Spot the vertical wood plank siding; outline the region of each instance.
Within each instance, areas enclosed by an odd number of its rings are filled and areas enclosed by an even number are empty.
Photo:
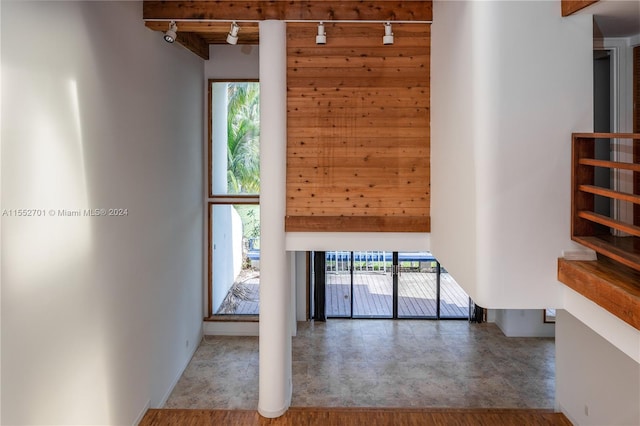
[[[428,232],[430,228],[430,109],[430,26],[426,24],[393,24],[395,44],[385,46],[381,43],[385,27],[380,23],[326,23],[327,45],[316,45],[317,23],[290,23],[287,27],[287,54],[288,114],[286,231]]]

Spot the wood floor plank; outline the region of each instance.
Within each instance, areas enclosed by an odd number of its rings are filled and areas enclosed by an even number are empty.
[[[282,416],[275,419],[268,419],[260,416],[256,411],[242,410],[194,410],[172,409],[148,409],[139,426],[163,426],[240,425],[251,426],[255,425],[294,426],[302,425],[317,426],[351,426],[355,425],[380,426],[386,425],[401,426],[427,425],[440,426],[470,425],[479,426],[519,426],[523,425],[534,426],[550,425],[567,426],[572,425],[564,415],[547,410],[489,409],[401,409],[331,408],[291,408]]]

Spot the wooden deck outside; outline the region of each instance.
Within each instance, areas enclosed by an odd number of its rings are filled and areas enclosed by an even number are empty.
[[[234,283],[227,295],[216,315],[259,315],[259,275],[239,283]]]
[[[392,276],[390,272],[364,272],[356,271],[354,275],[353,317],[391,317],[393,312],[392,307]],[[436,317],[436,274],[428,272],[402,272],[399,277],[398,317]],[[350,297],[350,274],[346,272],[326,273],[326,316],[331,317],[350,317],[351,302]],[[216,314],[257,315],[259,311],[259,277],[254,277],[243,282],[234,285],[243,287],[231,289],[224,303],[229,309]],[[441,318],[468,318],[469,308],[469,297],[448,273],[441,273]]]
[[[393,287],[391,273],[363,272],[354,273],[353,317],[392,317],[392,295]],[[402,272],[399,277],[398,292],[398,317],[436,317],[436,274],[425,272]],[[351,308],[350,293],[350,275],[346,273],[326,273],[326,281],[327,294],[326,304],[326,314],[330,317],[349,317]],[[441,318],[467,318],[469,311],[469,297],[448,273],[442,273],[441,278]]]

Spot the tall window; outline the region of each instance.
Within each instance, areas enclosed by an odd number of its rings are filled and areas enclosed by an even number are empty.
[[[255,81],[228,81],[209,80],[209,122],[208,155],[208,226],[209,316],[226,315],[257,315],[259,310],[260,253],[260,226],[259,195],[260,191],[259,144],[259,83]]]

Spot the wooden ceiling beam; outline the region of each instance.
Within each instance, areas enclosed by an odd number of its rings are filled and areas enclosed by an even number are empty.
[[[199,35],[195,33],[187,32],[178,32],[177,35],[176,41],[191,51],[205,60],[209,60],[209,44]]]
[[[588,6],[597,2],[599,0],[561,0],[561,15],[564,17],[568,16]]]
[[[227,22],[179,21],[176,21],[178,29],[177,33],[179,37],[182,33],[191,33],[199,35],[207,44],[226,44],[226,37],[231,25]],[[259,44],[259,26],[257,22],[244,22],[240,24],[240,28],[238,44],[250,44],[255,45]],[[164,21],[146,21],[145,26],[155,31],[165,32],[168,28],[170,22]]]
[[[414,0],[405,1],[387,0],[370,1],[360,0],[346,0],[342,1],[328,0],[321,1],[257,0],[233,1],[211,0],[197,1],[178,0],[174,1],[143,1],[143,20],[225,20],[232,21],[277,19],[286,20],[332,21],[336,20],[391,21],[432,21],[432,1]]]
[[[178,27],[178,32],[191,32],[204,34],[207,33],[227,33],[230,29],[230,23],[226,22],[196,21],[185,21],[175,20]],[[162,21],[146,21],[145,25],[149,28],[156,31],[166,31],[170,23],[164,20]],[[259,31],[257,22],[244,22],[240,24],[241,28],[241,33],[258,33]]]

